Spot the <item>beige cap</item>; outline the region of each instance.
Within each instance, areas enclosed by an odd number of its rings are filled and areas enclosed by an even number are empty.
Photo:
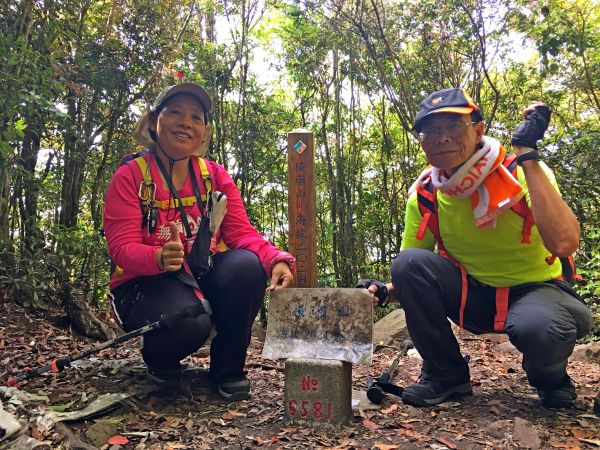
[[[206,113],[210,112],[212,108],[212,101],[207,91],[198,84],[189,82],[183,82],[166,88],[158,95],[153,105],[143,114],[138,123],[134,132],[134,137],[138,142],[146,147],[151,148],[155,147],[155,142],[150,135],[149,124],[150,117],[153,112],[157,111],[159,107],[172,97],[179,94],[187,94],[196,97],[203,105]],[[201,147],[198,152],[198,156],[202,156],[206,150],[211,133],[211,126],[207,125],[207,139],[201,143]]]

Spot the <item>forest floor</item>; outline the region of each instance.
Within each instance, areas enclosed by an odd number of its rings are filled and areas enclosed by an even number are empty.
[[[462,351],[469,355],[475,395],[430,408],[416,408],[405,405],[396,397],[388,395],[378,410],[355,410],[353,423],[340,427],[287,423],[284,418],[284,382],[283,363],[260,359],[262,343],[253,338],[247,361],[248,376],[252,384],[253,399],[231,404],[224,403],[207,388],[205,370],[208,366],[208,356],[205,349],[184,361],[196,369],[185,372],[183,390],[176,395],[156,392],[145,378],[137,343],[129,342],[116,349],[103,350],[91,364],[70,368],[59,374],[48,374],[21,384],[19,390],[46,396],[47,400],[36,403],[18,402],[14,415],[30,421],[25,433],[43,442],[51,449],[86,448],[72,445],[79,439],[103,449],[312,449],[487,449],[530,448],[570,450],[600,448],[600,419],[592,410],[593,399],[600,390],[600,366],[591,362],[571,362],[568,370],[578,387],[578,399],[573,410],[550,410],[540,406],[534,389],[529,386],[521,367],[519,353],[494,350],[506,340],[499,336],[468,336],[461,338]],[[56,313],[25,310],[11,302],[0,302],[0,381],[5,385],[8,374],[50,362],[55,357],[74,354],[93,345],[73,337]],[[93,398],[109,392],[146,392],[122,401],[113,409],[91,418],[48,429],[33,420],[53,405],[55,410],[76,410],[85,407]],[[396,353],[390,349],[375,354],[372,366],[353,366],[353,390],[364,393],[366,378],[380,375],[390,364]],[[393,380],[405,386],[419,371],[419,360],[404,356]],[[6,410],[10,400],[4,392],[0,397]]]

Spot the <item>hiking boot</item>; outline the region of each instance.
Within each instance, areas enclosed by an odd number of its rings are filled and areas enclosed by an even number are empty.
[[[182,367],[172,368],[167,369],[154,367],[154,366],[147,365],[147,378],[155,383],[163,389],[170,390],[178,390],[181,384],[182,374]]]
[[[248,399],[250,398],[250,393],[251,389],[249,380],[244,376],[243,377],[231,378],[226,379],[217,384],[216,386],[218,394],[224,399],[229,402],[233,402]]]
[[[472,389],[471,382],[467,381],[463,383],[455,384],[450,384],[439,381],[435,381],[421,377],[418,382],[405,388],[402,395],[402,399],[403,403],[411,405],[424,407],[437,405],[443,402],[448,398],[452,396],[457,396],[472,395]]]
[[[571,378],[566,374],[561,385],[552,389],[544,389],[538,388],[537,390],[542,406],[549,408],[570,408],[572,407],[577,396],[574,384]]]

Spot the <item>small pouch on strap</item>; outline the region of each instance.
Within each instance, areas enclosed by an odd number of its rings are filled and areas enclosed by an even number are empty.
[[[209,230],[209,218],[207,214],[204,214],[201,219],[190,253],[187,259],[187,262],[195,279],[198,281],[205,277],[212,268],[212,258],[210,250],[211,246],[211,238]]]

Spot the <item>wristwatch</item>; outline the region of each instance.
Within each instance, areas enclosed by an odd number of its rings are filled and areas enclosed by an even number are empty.
[[[539,160],[541,159],[539,153],[535,150],[531,150],[516,157],[516,163],[521,166],[523,162],[531,160]]]

